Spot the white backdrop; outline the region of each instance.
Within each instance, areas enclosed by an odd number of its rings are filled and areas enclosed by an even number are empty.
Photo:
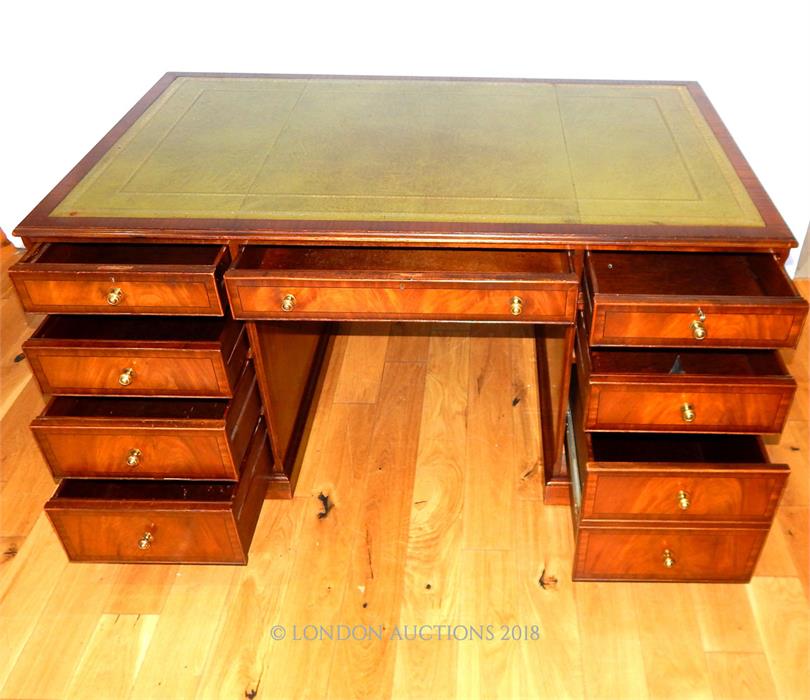
[[[0,227],[9,234],[24,216],[161,75],[168,70],[416,75],[657,79],[698,79],[799,241],[805,236],[810,215],[810,6],[806,0],[771,0],[767,3],[688,0],[672,3],[620,0],[593,2],[452,2],[412,0],[405,2],[334,0],[330,2],[170,2],[0,1]],[[798,255],[794,252],[788,265],[792,270]]]

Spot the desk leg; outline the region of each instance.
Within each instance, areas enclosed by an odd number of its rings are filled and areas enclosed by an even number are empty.
[[[544,501],[548,504],[567,504],[569,500],[569,477],[563,449],[566,416],[576,326],[536,325],[535,331],[543,463],[544,489]]]
[[[294,492],[321,385],[330,336],[330,325],[322,323],[272,322],[261,321],[246,323],[265,414],[274,462],[267,494],[267,498],[291,498]]]

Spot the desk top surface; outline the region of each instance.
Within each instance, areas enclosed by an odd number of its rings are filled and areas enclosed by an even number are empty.
[[[792,237],[696,83],[622,83],[429,79],[194,75],[167,74],[29,216],[17,231],[23,235],[131,234],[188,236],[236,234],[248,238],[347,239],[371,236],[414,245],[424,238],[535,245],[554,241],[637,242],[684,236],[696,240],[723,240],[791,245]]]

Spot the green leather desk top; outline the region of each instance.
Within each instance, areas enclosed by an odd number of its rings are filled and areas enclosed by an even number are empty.
[[[183,76],[175,78],[49,213],[52,222],[65,218],[387,221],[540,224],[597,224],[735,227],[764,227],[763,219],[685,84],[621,84],[380,79],[329,79]]]

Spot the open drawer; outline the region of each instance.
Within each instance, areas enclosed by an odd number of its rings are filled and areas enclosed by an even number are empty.
[[[778,433],[782,430],[797,387],[777,351],[769,350],[663,349],[589,349],[581,324],[578,330],[577,367],[583,397],[586,430],[635,431],[657,432],[664,431],[706,433]]]
[[[112,243],[47,243],[35,247],[10,269],[9,273],[26,311],[57,313],[152,314],[169,315],[223,315],[223,308],[218,288],[222,275],[230,261],[227,247],[216,245],[159,245]]]
[[[232,320],[219,318],[137,318],[52,315],[48,317],[22,346],[44,394],[73,395],[91,394],[137,396],[230,397],[247,358],[248,346],[244,325]]]
[[[589,252],[586,258],[586,317],[591,345],[627,345],[681,347],[699,346],[776,348],[795,346],[809,308],[775,257],[770,254]]]
[[[246,319],[458,320],[573,323],[579,284],[569,253],[561,251],[421,249],[247,246],[225,275],[226,287],[234,318]]]
[[[71,561],[217,563],[242,564],[247,562],[247,554],[266,492],[272,461],[264,422],[260,421],[252,437],[239,483],[181,481],[83,480],[65,479],[44,507]]]
[[[247,362],[231,401],[212,399],[193,399],[85,397],[54,397],[30,426],[55,478],[92,478],[237,480],[241,463],[261,411],[261,404],[252,363]]]

